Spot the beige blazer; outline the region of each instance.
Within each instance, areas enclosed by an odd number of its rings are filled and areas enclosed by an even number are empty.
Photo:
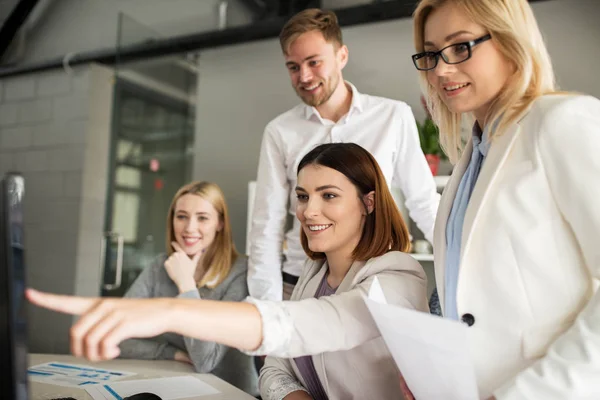
[[[540,98],[507,132],[493,140],[467,208],[464,224],[457,295],[458,315],[471,314],[475,322],[467,331],[481,399],[494,394],[498,400],[536,399],[553,400],[600,399],[600,297],[596,290],[600,269],[600,101],[592,97],[552,95]],[[446,244],[446,225],[460,181],[469,163],[472,147],[469,143],[443,193],[436,222],[434,246],[436,280],[443,311]]]
[[[398,370],[364,302],[375,276],[377,276],[388,303],[417,310],[428,311],[426,295],[427,278],[420,264],[407,254],[399,252],[391,252],[365,262],[355,261],[334,295],[315,299],[314,295],[327,269],[327,264],[322,261],[308,261],[292,295],[292,301],[286,302],[287,311],[293,322],[293,332],[286,358],[267,357],[259,379],[261,394],[264,400],[280,399],[298,384],[306,386],[292,358],[311,354],[317,374],[330,400],[401,399]]]

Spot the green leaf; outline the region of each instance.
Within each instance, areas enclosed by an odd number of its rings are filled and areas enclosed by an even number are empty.
[[[417,126],[422,149],[425,154],[429,154],[444,156],[443,152],[440,145],[439,138],[439,130],[432,119],[428,118],[422,123],[417,122]]]

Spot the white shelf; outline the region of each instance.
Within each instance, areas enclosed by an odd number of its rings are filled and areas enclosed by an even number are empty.
[[[443,176],[434,176],[434,180],[436,184],[437,188],[444,188],[448,181],[450,177],[450,176],[445,175]]]
[[[410,255],[418,261],[434,261],[434,257],[433,254],[426,254],[414,253],[410,253]]]

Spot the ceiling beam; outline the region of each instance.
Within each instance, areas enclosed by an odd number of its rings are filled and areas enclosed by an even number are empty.
[[[73,66],[95,62],[103,64],[113,65],[119,62],[127,62],[157,57],[245,43],[274,38],[278,37],[280,32],[288,17],[267,18],[267,19],[245,26],[228,28],[218,31],[205,32],[156,40],[151,42],[127,46],[117,50],[113,48],[77,53],[69,57],[69,66]],[[343,27],[372,23],[404,18],[410,18],[419,0],[390,0],[335,10],[339,23]],[[0,78],[4,77],[24,74],[58,68],[63,68],[64,56],[35,64],[0,68]],[[529,0],[529,2],[537,2],[549,0]]]
[[[0,59],[3,57],[13,40],[15,36],[38,2],[38,0],[20,0],[13,9],[8,17],[0,28]]]

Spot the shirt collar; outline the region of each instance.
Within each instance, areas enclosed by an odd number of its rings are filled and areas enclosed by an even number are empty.
[[[479,151],[483,157],[487,157],[486,156],[489,150],[490,143],[489,142],[489,131],[487,128],[482,131],[480,127],[478,122],[475,122],[472,131],[472,135],[473,151]]]
[[[346,120],[355,112],[362,112],[364,108],[364,99],[362,95],[356,88],[353,84],[347,81],[344,81],[346,85],[350,88],[352,95],[352,100],[349,111],[343,119]],[[305,105],[305,115],[306,119],[310,119],[315,116],[321,121],[323,121],[318,111],[315,107],[311,106]]]

